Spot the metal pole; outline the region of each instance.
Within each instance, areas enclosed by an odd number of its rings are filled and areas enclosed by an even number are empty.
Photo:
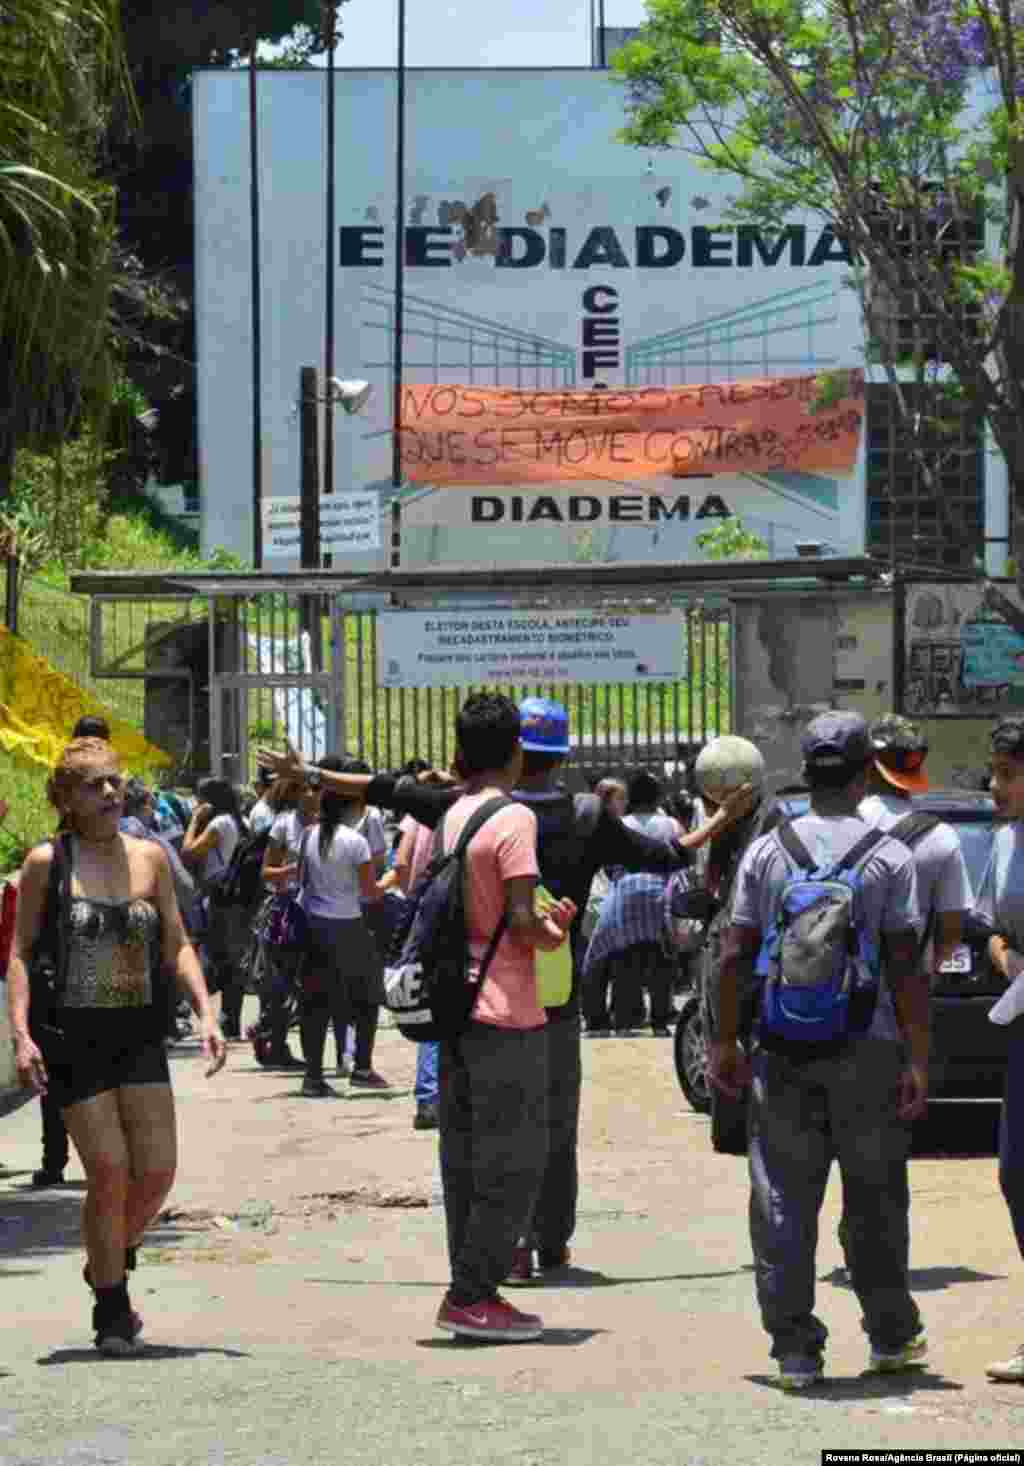
[[[598,68],[607,69],[607,57],[605,0],[598,0],[598,43],[597,47],[598,53]]]
[[[256,45],[255,34],[251,42],[249,74],[250,175],[251,283],[252,389],[252,481],[253,561],[255,569],[261,569],[263,557],[262,515],[263,478],[262,466],[262,414],[261,391],[262,367],[262,322],[261,299],[259,156]]]
[[[320,564],[319,494],[320,490],[319,459],[317,441],[318,426],[317,415],[317,371],[315,367],[302,367],[300,371],[300,402],[299,413],[301,476],[300,481],[300,564],[302,569],[318,569]]]
[[[20,568],[19,559],[16,553],[8,552],[5,557],[6,570],[5,625],[12,634],[17,634],[18,628],[18,581]]]
[[[404,368],[403,351],[405,235],[405,134],[406,0],[397,0],[396,143],[395,278],[393,361],[392,486],[397,491],[403,480],[401,453],[401,421]]]
[[[337,34],[337,0],[326,0],[325,10],[327,54],[326,81],[326,197],[324,391],[323,494],[332,494],[334,490],[334,402],[329,383],[335,374],[335,241],[336,195],[335,182],[336,134],[335,66]],[[324,564],[329,566],[330,558],[325,556]]]

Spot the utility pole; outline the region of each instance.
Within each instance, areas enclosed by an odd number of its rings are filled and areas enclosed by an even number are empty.
[[[302,569],[320,569],[320,522],[319,507],[320,481],[318,443],[318,375],[316,367],[300,368],[299,404],[300,448],[300,565]]]
[[[257,571],[263,567],[262,517],[263,478],[262,451],[262,325],[261,292],[259,156],[257,77],[257,40],[254,26],[250,47],[249,78],[250,204],[251,254],[252,430],[252,459],[253,564]]]
[[[335,62],[337,38],[337,16],[338,0],[324,0],[324,38],[327,49],[326,84],[326,137],[325,142],[326,164],[325,192],[326,197],[324,384],[323,491],[327,495],[334,493],[335,412],[331,381],[335,374],[335,298],[336,294],[335,259],[336,192],[335,184],[336,140]],[[330,557],[324,557],[324,564],[330,566]]]

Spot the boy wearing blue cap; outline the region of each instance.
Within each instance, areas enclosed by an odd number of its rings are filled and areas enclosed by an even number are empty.
[[[758,1299],[784,1389],[801,1389],[821,1379],[827,1328],[813,1313],[818,1216],[833,1158],[838,1160],[843,1181],[847,1263],[871,1346],[869,1367],[882,1372],[920,1364],[927,1348],[919,1314],[908,1288],[909,1212],[909,1123],[924,1111],[927,1099],[929,993],[918,951],[916,882],[913,857],[905,847],[857,818],[874,752],[866,723],[854,712],[831,712],[814,719],[803,735],[804,776],[811,792],[811,812],[755,840],[744,854],[736,880],[730,926],[723,937],[718,1038],[709,1054],[712,1083],[733,1099],[752,1082],[749,1118],[750,1214]],[[765,1022],[764,987],[754,1027],[754,1055],[749,1059],[738,1046],[739,993],[754,987],[754,964],[765,936],[778,927],[785,888],[803,877],[799,848],[819,873],[838,870],[849,855],[859,876],[854,909],[858,932],[873,949],[887,951],[869,1023],[821,1046],[781,1040]]]
[[[546,1009],[548,1056],[548,1158],[534,1215],[532,1244],[518,1252],[510,1282],[528,1283],[534,1275],[533,1249],[541,1276],[562,1268],[569,1262],[569,1242],[575,1229],[578,1191],[578,1129],[581,1076],[579,974],[582,951],[580,925],[595,874],[605,866],[619,866],[628,871],[670,874],[690,862],[690,851],[722,832],[749,810],[752,802],[749,788],[736,789],[699,829],[674,842],[650,838],[634,830],[604,807],[597,795],[571,795],[556,777],[571,750],[568,715],[563,705],[545,698],[528,698],[519,704],[522,774],[512,796],[528,806],[537,818],[538,863],[542,882],[555,898],[569,898],[579,912],[570,930],[574,978],[566,1004]],[[368,801],[434,828],[458,797],[458,792],[385,773],[374,777],[321,772],[322,784],[348,793],[357,789]],[[261,748],[257,756],[281,775],[301,776],[301,759],[292,750],[283,756]]]

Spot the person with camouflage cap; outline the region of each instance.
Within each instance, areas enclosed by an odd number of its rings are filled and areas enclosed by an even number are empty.
[[[927,792],[930,784],[924,767],[929,745],[918,727],[908,719],[890,712],[874,722],[869,729],[873,758],[868,773],[868,793],[857,811],[866,824],[879,828],[911,849],[915,864],[922,946],[928,972],[935,972],[942,962],[949,960],[962,939],[963,921],[974,900],[959,840],[951,827],[933,815],[914,809],[911,796]]]

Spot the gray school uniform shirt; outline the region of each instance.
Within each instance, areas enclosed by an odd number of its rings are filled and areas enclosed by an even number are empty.
[[[878,946],[883,934],[919,930],[916,876],[912,854],[896,841],[886,839],[878,844],[861,867],[862,877],[863,917],[866,935]],[[784,884],[800,872],[773,832],[755,839],[741,859],[734,887],[731,920],[736,925],[757,928],[765,935],[775,922]],[[827,867],[836,864],[866,833],[865,822],[852,816],[824,816],[812,813],[794,820],[792,828],[818,866]],[[883,971],[869,1037],[899,1041],[901,1036],[890,991]]]
[[[996,829],[990,858],[975,901],[974,910],[993,930],[1003,935],[1013,950],[1024,954],[1024,821],[1016,821]]]
[[[969,876],[957,834],[948,824],[941,823],[917,841],[912,850],[917,881],[918,904],[921,920],[918,932],[922,935],[933,917],[939,913],[968,912],[971,908],[973,897]],[[908,801],[897,796],[878,794],[867,797],[859,806],[859,815],[869,825],[888,831],[914,810]]]

